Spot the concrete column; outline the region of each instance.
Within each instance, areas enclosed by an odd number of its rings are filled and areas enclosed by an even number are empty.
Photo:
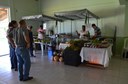
[[[125,7],[125,24],[124,33],[124,37],[128,37],[128,0],[126,0]]]
[[[12,20],[16,20],[17,19],[16,16],[16,11],[15,7],[14,0],[9,0],[10,11],[11,19]]]

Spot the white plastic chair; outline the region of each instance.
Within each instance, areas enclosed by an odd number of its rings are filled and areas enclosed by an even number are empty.
[[[127,58],[128,46],[128,38],[125,38],[124,40],[124,44],[122,54],[123,56],[124,54],[123,58]]]

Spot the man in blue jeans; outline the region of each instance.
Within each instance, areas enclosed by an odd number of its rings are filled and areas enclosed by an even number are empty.
[[[37,56],[34,56],[33,51],[34,47],[33,49],[33,44],[34,42],[33,37],[32,26],[31,25],[28,29],[29,32],[30,44],[29,52],[31,57],[35,57]]]
[[[14,44],[12,41],[12,44],[16,46],[16,53],[18,61],[18,65],[19,79],[21,81],[25,81],[33,79],[33,77],[29,77],[30,67],[31,65],[29,53],[28,49],[30,46],[29,34],[27,29],[26,22],[23,20],[22,20],[19,22],[20,26],[20,27],[13,30],[12,35],[13,33]],[[9,36],[8,34],[9,39],[13,39],[9,37]]]
[[[10,54],[11,68],[11,69],[15,69],[16,72],[17,70],[17,58],[15,52],[15,46],[11,45],[10,41],[9,43]],[[16,21],[14,20],[10,22],[8,26],[7,35],[11,32],[13,31],[13,29],[18,27],[18,25]],[[13,35],[9,35],[12,37],[13,39]]]

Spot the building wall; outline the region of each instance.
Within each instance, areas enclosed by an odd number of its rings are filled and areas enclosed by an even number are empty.
[[[21,16],[27,16],[32,15],[39,14],[40,10],[39,9],[39,1],[35,0],[11,0],[10,2],[11,12],[12,18],[17,19],[15,20],[19,20],[23,17]]]
[[[125,6],[123,6],[119,4],[119,0],[74,0],[76,1],[72,0],[1,0],[0,3],[0,7],[2,6],[6,7],[10,7],[11,13],[11,19],[14,19],[18,21],[22,18],[22,16],[40,14],[42,11],[42,13],[53,16],[55,12],[68,11],[73,10],[77,10],[86,8],[95,14],[100,17],[100,20],[98,20],[98,25],[101,29],[104,36],[108,36],[113,37],[114,29],[116,26],[117,28],[117,47],[116,51],[119,55],[120,54],[122,47],[123,40],[119,40],[119,39],[123,39],[123,37],[126,37],[128,33],[127,32],[128,29],[126,28],[127,26],[127,20],[128,20],[125,14],[128,14],[128,10],[125,9]],[[56,32],[64,33],[63,32],[63,31],[69,33],[67,32],[71,32],[71,21],[67,21],[63,23],[57,23],[59,24],[57,28],[54,21],[52,24],[51,22],[48,26],[49,29],[52,28],[56,30]],[[72,23],[72,32],[76,33],[74,32],[77,30],[81,30],[81,25],[85,23],[82,21],[75,21],[73,22]],[[27,22],[31,25],[31,23],[33,27],[33,24],[35,29],[34,30],[36,35],[36,29],[39,24],[38,22],[28,21]],[[91,21],[94,23],[96,23],[96,21]],[[126,7],[127,9],[127,6]]]
[[[124,30],[125,34],[124,32],[126,38],[127,36],[128,38],[128,0],[126,0],[126,5],[125,12],[126,10],[125,15],[125,32]]]
[[[14,19],[18,21],[21,19],[22,19],[23,16],[27,16],[32,15],[40,14],[40,0],[11,0],[10,3],[11,11],[11,15],[12,19]],[[38,33],[34,31],[38,30],[37,29],[39,25],[39,22],[38,21],[34,22],[36,21],[27,21],[28,25],[32,25],[33,27],[34,36],[35,35]]]
[[[8,7],[9,5],[9,0],[1,0],[0,3],[0,7]]]
[[[118,0],[74,0],[76,1],[72,0],[53,0],[55,1],[51,0],[42,0],[42,12],[45,14],[53,16],[55,12],[67,11],[74,10],[84,9],[86,8],[98,16],[101,17],[101,18],[98,23],[100,27],[101,28],[103,33],[102,34],[106,36],[113,36],[113,34],[112,34],[114,30],[115,26],[119,29],[117,29],[118,33],[117,36],[122,37],[124,36],[122,32],[124,32],[124,6],[122,6],[120,5]],[[81,24],[80,23],[79,28],[80,28],[81,28]],[[76,28],[75,27],[73,31],[75,31]],[[68,2],[65,4],[63,3]],[[68,29],[67,32],[69,31]],[[79,29],[77,29],[79,30],[81,29]]]
[[[40,0],[1,0],[0,3],[0,7],[6,7],[10,8],[10,13],[11,19],[9,20],[17,20],[17,21],[21,20],[23,16],[26,16],[40,14],[41,12],[41,5]],[[38,29],[39,23],[38,21],[27,21],[28,24],[33,26],[33,31],[36,31],[37,27]],[[37,34],[37,32],[34,32],[34,34]]]
[[[98,25],[101,29],[102,33],[103,36],[107,36],[112,37],[114,36],[115,26],[117,29],[117,35],[116,48],[116,52],[117,54],[121,54],[123,42],[123,40],[118,40],[121,39],[125,39],[123,38],[125,35],[125,27],[124,29],[125,21],[125,7],[124,5],[120,5],[119,0],[74,0],[76,1],[72,0],[42,0],[42,12],[45,14],[53,16],[55,12],[67,11],[74,10],[84,9],[86,8],[101,18],[98,20]],[[67,21],[63,23],[62,22],[62,26],[58,26],[58,32],[61,32],[61,30],[64,30],[64,32],[70,32],[71,22],[72,21]],[[81,25],[85,23],[81,21],[76,21],[72,23],[72,27],[73,27],[72,31],[75,33],[76,30],[81,30]],[[97,23],[96,21],[93,21],[89,23]],[[52,24],[54,28],[54,23],[52,23]],[[60,29],[61,28],[63,29]]]

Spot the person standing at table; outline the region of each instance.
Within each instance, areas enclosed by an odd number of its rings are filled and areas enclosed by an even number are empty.
[[[14,31],[13,29],[12,35],[13,33],[13,38],[10,37],[10,35],[8,35],[8,38],[13,39],[14,39],[14,43],[10,40],[12,43],[12,44],[16,46],[16,53],[18,61],[18,68],[19,80],[22,81],[27,81],[33,79],[33,77],[29,77],[30,68],[31,64],[30,59],[28,48],[30,47],[30,43],[29,34],[27,29],[26,22],[24,20],[20,20],[19,25],[20,23],[20,27],[15,29]]]
[[[82,30],[80,32],[76,31],[76,32],[80,39],[88,39],[88,31],[86,31],[86,26],[84,25],[82,25]]]
[[[92,28],[94,29],[94,34],[93,38],[96,38],[101,37],[101,31],[99,27],[98,27],[94,24],[92,24]]]
[[[29,52],[31,57],[35,57],[37,56],[34,56],[33,51],[33,42],[34,44],[33,35],[32,28],[34,27],[31,26],[29,27],[28,28],[29,32],[30,44]]]
[[[44,38],[45,32],[44,28],[43,30],[43,25],[40,25],[39,29],[37,30],[38,34],[38,39],[41,43],[41,40]]]
[[[12,42],[9,42],[10,54],[11,68],[11,69],[15,69],[16,72],[17,70],[17,65],[18,67],[17,63],[18,64],[17,62],[17,58],[15,52],[15,46],[10,43]],[[19,27],[18,26],[17,22],[14,20],[13,20],[9,23],[8,27],[9,27],[7,31],[7,37],[14,29],[15,28]],[[13,35],[11,33],[10,37],[13,38]]]

